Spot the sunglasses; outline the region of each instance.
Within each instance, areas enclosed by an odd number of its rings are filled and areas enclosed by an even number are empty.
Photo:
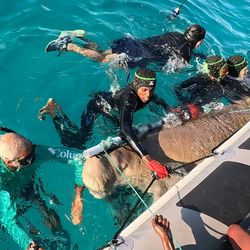
[[[17,170],[24,166],[28,165],[34,162],[35,158],[35,146],[37,145],[32,145],[32,150],[28,155],[21,159],[14,159],[10,161],[13,162],[14,162],[19,164],[20,166],[19,168],[15,168],[15,170]]]

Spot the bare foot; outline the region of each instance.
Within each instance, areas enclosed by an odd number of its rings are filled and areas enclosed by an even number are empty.
[[[52,119],[53,118],[56,116],[56,112],[60,112],[61,113],[62,111],[60,107],[55,101],[53,98],[49,98],[45,106],[44,106],[39,110],[38,115],[38,119],[42,121],[46,119],[46,116],[44,115],[48,114],[51,115]]]
[[[82,215],[83,205],[82,198],[77,197],[73,202],[71,212],[72,219],[72,223],[75,225],[80,224],[82,221]]]

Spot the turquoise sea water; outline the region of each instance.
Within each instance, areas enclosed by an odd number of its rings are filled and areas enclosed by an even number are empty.
[[[1,0],[0,17],[0,72],[1,80],[0,103],[0,125],[4,125],[17,131],[29,138],[37,144],[60,146],[60,141],[50,119],[40,122],[37,118],[37,112],[46,102],[49,97],[54,97],[73,121],[79,124],[81,112],[90,98],[89,94],[97,90],[108,90],[112,87],[124,86],[126,79],[126,75],[122,69],[111,69],[109,65],[102,65],[80,56],[72,53],[66,53],[58,57],[53,53],[46,54],[43,50],[49,41],[57,37],[61,30],[86,29],[89,38],[97,42],[103,49],[107,48],[111,41],[129,33],[137,38],[143,38],[174,30],[184,31],[186,27],[193,23],[198,23],[207,29],[207,35],[205,41],[198,51],[208,54],[220,54],[226,57],[236,53],[244,54],[249,59],[250,41],[250,20],[249,16],[250,0],[232,0],[228,1],[216,0],[193,0],[187,1],[179,17],[170,22],[167,19],[169,12],[181,3],[173,0],[166,1],[132,0],[91,0],[82,1],[76,0],[62,1],[14,0],[10,1]],[[117,228],[114,224],[115,213],[110,204],[100,200],[96,200],[85,191],[84,198],[85,204],[83,225],[73,227],[69,221],[71,201],[73,196],[73,170],[60,163],[44,163],[38,173],[49,191],[55,194],[63,205],[55,205],[47,198],[46,202],[57,211],[61,218],[62,225],[70,234],[72,242],[77,243],[79,249],[89,250],[94,249],[106,242],[113,234]],[[170,87],[197,72],[184,72],[172,73],[167,70],[158,74],[159,79],[156,92],[171,104],[175,104],[176,100],[171,91]],[[13,241],[2,231],[0,235],[0,249],[18,249]],[[155,116],[147,111],[136,116],[135,123],[154,120]],[[187,70],[194,70],[202,61],[192,60]],[[98,142],[101,136],[96,132],[92,140],[87,144],[90,146]],[[96,125],[99,131],[105,131],[101,120]],[[37,218],[36,211],[31,212],[31,218]],[[51,236],[48,232],[46,238]]]

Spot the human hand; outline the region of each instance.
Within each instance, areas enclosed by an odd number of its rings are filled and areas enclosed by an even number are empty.
[[[170,226],[170,224],[168,220],[161,215],[156,215],[152,220],[151,222],[153,227],[153,228],[157,234],[158,234],[161,239],[166,238],[164,237],[168,237],[167,231],[169,230]]]
[[[152,224],[153,228],[157,234],[158,234],[161,239],[163,247],[164,250],[174,250],[175,248],[171,238],[169,238],[170,228],[170,224],[168,220],[161,215],[156,215],[154,219],[152,219]]]
[[[43,250],[43,248],[42,248],[33,241],[29,244],[29,245],[27,249],[28,250]]]
[[[154,172],[159,179],[163,179],[167,177],[170,177],[169,173],[166,167],[167,166],[162,165],[162,164],[155,160],[151,160],[147,165],[147,166],[150,170]]]

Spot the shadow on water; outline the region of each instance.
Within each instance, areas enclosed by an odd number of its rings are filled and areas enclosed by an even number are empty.
[[[114,212],[114,219],[115,223],[118,227],[122,225],[127,218],[130,212],[133,208],[134,206],[137,202],[139,198],[137,197],[132,189],[126,186],[117,186],[114,193],[105,200],[108,202],[110,202],[113,208]],[[145,210],[145,206],[141,203],[133,215],[128,222],[128,224],[132,222],[134,220]],[[143,199],[148,206],[152,204],[152,196],[148,193]],[[136,190],[141,197],[143,192],[140,189],[136,188]]]

